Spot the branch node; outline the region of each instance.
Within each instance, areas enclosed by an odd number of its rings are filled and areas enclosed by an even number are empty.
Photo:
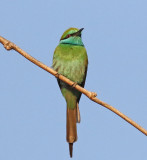
[[[97,93],[95,92],[90,92],[90,94],[89,98],[92,99],[96,97],[97,95]]]
[[[8,41],[8,42],[4,44],[5,49],[7,50],[11,50],[13,47],[13,46],[12,42]]]

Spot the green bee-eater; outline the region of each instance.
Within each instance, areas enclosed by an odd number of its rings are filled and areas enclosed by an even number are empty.
[[[53,66],[52,64],[53,69],[57,71],[59,74],[63,75],[74,82],[75,82],[75,86],[77,84],[83,87],[84,87],[87,72],[88,60],[87,53],[81,38],[81,33],[83,29],[71,28],[70,28],[64,32],[60,40],[59,44],[56,48],[54,52],[53,59]],[[58,79],[58,83],[62,93],[65,99],[67,104],[67,108],[66,133],[66,137],[67,141],[69,144],[70,157],[72,157],[73,144],[77,139],[77,129],[76,125],[77,121],[79,124],[80,120],[80,115],[79,108],[78,104],[81,96],[81,93],[75,89],[74,90],[74,86],[70,86],[67,84]]]

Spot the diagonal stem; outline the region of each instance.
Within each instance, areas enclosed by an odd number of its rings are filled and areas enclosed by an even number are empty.
[[[73,82],[62,75],[58,74],[59,73],[55,71],[41,62],[34,58],[13,43],[0,36],[0,43],[2,43],[4,45],[5,49],[10,50],[12,49],[16,51],[26,58],[27,59],[36,65],[45,70],[56,77],[57,78],[70,85],[70,86],[74,86],[75,90],[76,89],[87,96],[88,98],[104,107],[110,110],[119,116],[132,125],[140,131],[147,136],[147,130],[146,130],[135,122],[122,113],[121,112],[110,105],[102,101],[97,98],[96,99],[97,94],[93,92],[91,92],[85,89],[78,85],[73,85],[76,83],[74,82]]]

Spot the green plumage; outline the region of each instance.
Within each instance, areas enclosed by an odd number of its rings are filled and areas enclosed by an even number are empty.
[[[73,45],[74,41],[78,41],[77,39],[81,38],[79,37],[78,36],[76,40],[76,38],[75,37],[68,42],[72,42],[70,43],[61,43],[56,47],[53,58],[53,67],[58,73],[63,75],[74,82],[75,82],[83,87],[84,85],[85,79],[86,77],[88,60],[86,50],[83,44],[81,46],[81,42],[79,43],[80,45]],[[79,100],[81,95],[81,93],[64,83],[59,80],[58,81],[59,85],[61,89],[61,91],[66,100],[67,104],[68,107],[73,109],[74,108],[76,107],[76,103],[80,101]],[[72,33],[70,29],[69,31],[71,33]]]
[[[52,66],[54,70],[55,70],[60,74],[66,77],[72,81],[83,87],[84,87],[87,71],[88,60],[87,53],[82,41],[81,37],[81,33],[83,29],[71,28],[64,32],[60,40],[60,44],[56,47],[53,58],[53,62]],[[67,142],[69,143],[70,156],[72,157],[72,150],[73,144],[77,139],[77,130],[76,123],[81,121],[80,120],[80,114],[78,105],[81,95],[81,93],[72,87],[58,79],[58,83],[62,93],[66,101],[67,105],[67,119],[66,126],[67,130],[66,135]]]

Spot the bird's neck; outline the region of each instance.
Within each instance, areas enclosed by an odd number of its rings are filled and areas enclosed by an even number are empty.
[[[75,45],[84,46],[84,45],[80,37],[69,37],[71,38],[61,40],[60,43],[61,44],[68,44]]]

